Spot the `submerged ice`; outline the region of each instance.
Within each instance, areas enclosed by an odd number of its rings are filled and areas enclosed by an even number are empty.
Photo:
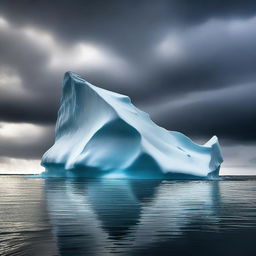
[[[205,145],[199,145],[193,142],[187,137],[179,132],[169,131],[155,124],[150,118],[148,114],[140,110],[133,105],[129,97],[97,87],[89,83],[75,73],[67,72],[64,77],[61,104],[56,125],[55,138],[55,143],[42,157],[42,164],[46,169],[44,176],[72,176],[122,178],[189,178],[218,176],[220,165],[223,161],[217,137],[212,137]]]

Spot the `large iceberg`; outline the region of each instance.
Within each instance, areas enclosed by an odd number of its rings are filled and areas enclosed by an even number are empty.
[[[199,145],[193,142],[187,137],[179,132],[169,131],[156,125],[150,118],[148,114],[140,110],[133,105],[129,97],[94,86],[75,73],[67,72],[64,76],[62,97],[56,125],[55,144],[43,155],[41,164],[47,169],[43,175],[48,176],[70,176],[118,178],[142,178],[146,179],[179,178],[205,178],[218,176],[220,167],[223,160],[217,137],[212,137],[205,145]]]

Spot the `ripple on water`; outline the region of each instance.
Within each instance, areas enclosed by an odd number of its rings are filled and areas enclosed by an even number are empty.
[[[110,255],[114,253],[118,255],[156,255],[160,253],[179,255],[209,255],[256,255],[255,243],[256,231],[256,179],[239,178],[227,178],[217,181],[197,181],[119,180],[47,179],[8,176],[0,176],[0,255]]]

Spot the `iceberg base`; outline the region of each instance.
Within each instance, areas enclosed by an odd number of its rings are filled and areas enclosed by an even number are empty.
[[[80,167],[73,169],[66,170],[63,165],[52,164],[47,166],[41,176],[47,178],[61,177],[72,178],[86,178],[93,179],[97,178],[110,179],[139,179],[172,180],[209,180],[219,178],[219,172],[220,168],[219,167],[214,171],[210,173],[206,176],[197,176],[189,174],[177,173],[174,172],[170,173],[151,172],[147,173],[143,172],[132,172],[129,170],[123,170],[103,171],[96,168],[89,168]]]

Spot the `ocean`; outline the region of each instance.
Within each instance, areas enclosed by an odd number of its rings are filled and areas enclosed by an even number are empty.
[[[34,178],[23,176],[15,176],[1,175],[0,180],[0,255],[37,255],[68,255],[72,256],[81,255],[170,255],[176,256],[191,255],[203,256],[230,255],[256,256],[256,177],[234,176],[223,177],[219,180],[164,180],[148,180],[74,179]]]

